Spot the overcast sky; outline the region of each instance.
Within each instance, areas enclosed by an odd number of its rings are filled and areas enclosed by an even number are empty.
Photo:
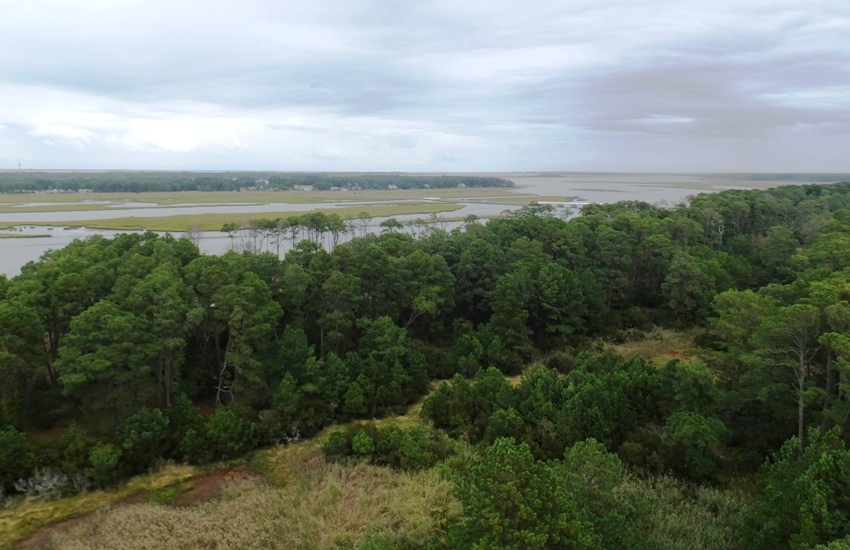
[[[525,171],[540,170],[850,172],[850,1],[656,0],[436,0],[2,0],[0,16],[0,168],[64,168],[473,171]]]

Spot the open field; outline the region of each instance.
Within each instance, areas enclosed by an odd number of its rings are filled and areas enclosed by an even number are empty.
[[[677,331],[655,327],[640,340],[626,342],[618,344],[604,343],[605,347],[611,348],[627,358],[640,356],[652,363],[660,366],[673,359],[686,360],[692,360],[697,358],[694,341],[695,331]]]

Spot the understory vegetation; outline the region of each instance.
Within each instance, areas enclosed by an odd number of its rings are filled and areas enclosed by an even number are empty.
[[[449,233],[434,226],[417,237],[391,230],[338,243],[309,234],[281,259],[274,253],[203,256],[191,241],[147,233],[77,241],[24,267],[20,276],[0,281],[0,482],[10,511],[39,499],[93,494],[169,462],[201,465],[240,459],[263,447],[252,462],[263,477],[235,478],[216,501],[186,510],[153,503],[114,508],[54,538],[55,548],[114,547],[122,531],[121,547],[444,548],[801,548],[847,545],[850,534],[850,399],[850,183],[702,194],[688,204],[666,209],[639,202],[584,206],[582,216],[565,222],[537,204],[483,225],[473,220]]]

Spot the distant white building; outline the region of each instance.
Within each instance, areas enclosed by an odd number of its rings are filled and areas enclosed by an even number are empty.
[[[315,188],[311,185],[294,185],[292,190],[299,191],[313,191],[314,189]]]
[[[584,199],[576,199],[578,200],[564,201],[559,201],[555,202],[551,201],[542,201],[537,204],[543,205],[547,205],[551,206],[556,209],[579,209],[584,206],[592,203]]]

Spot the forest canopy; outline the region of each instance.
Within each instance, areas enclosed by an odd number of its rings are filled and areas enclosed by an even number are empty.
[[[287,253],[202,255],[191,241],[150,233],[91,238],[48,253],[11,279],[0,278],[0,479],[6,493],[26,493],[29,479],[48,468],[65,476],[64,492],[113,483],[165,459],[201,463],[239,456],[255,448],[307,438],[334,424],[357,422],[331,434],[324,447],[329,458],[355,457],[393,468],[414,470],[443,465],[464,507],[464,517],[433,535],[432,547],[676,547],[697,546],[764,548],[805,548],[850,536],[850,398],[850,182],[707,194],[671,209],[635,202],[585,206],[581,216],[564,221],[545,208],[529,207],[484,224],[473,220],[450,233],[435,227],[416,238],[399,230],[345,241],[303,240]],[[603,344],[640,339],[656,325],[694,333],[695,348],[661,365],[616,353]],[[370,421],[400,413],[425,395],[421,427],[384,428]],[[49,429],[61,435],[48,440],[31,436]],[[670,510],[663,530],[656,511]],[[700,525],[686,525],[685,514],[700,518]]]
[[[355,173],[350,174],[330,173],[256,172],[166,172],[144,171],[1,171],[0,176],[0,193],[18,193],[56,191],[76,192],[84,190],[94,192],[159,192],[192,191],[290,190],[307,186],[315,190],[324,191],[335,189],[369,190],[473,187],[513,187],[513,182],[502,178],[464,175],[458,176],[413,175],[382,173],[375,174]]]

